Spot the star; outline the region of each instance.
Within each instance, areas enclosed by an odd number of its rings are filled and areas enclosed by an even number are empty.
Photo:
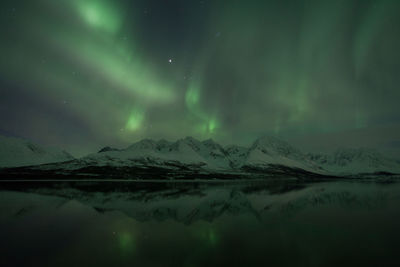
[[[171,63],[172,63],[172,59],[169,59],[168,62]]]

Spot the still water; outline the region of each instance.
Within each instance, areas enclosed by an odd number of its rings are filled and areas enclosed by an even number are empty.
[[[400,265],[400,183],[389,183],[342,181],[311,183],[303,183],[289,180],[272,182],[178,183],[100,182],[0,183],[0,266],[388,266]]]

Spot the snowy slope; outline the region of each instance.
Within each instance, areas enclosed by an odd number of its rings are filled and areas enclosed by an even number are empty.
[[[249,149],[247,148],[235,145],[230,145],[226,147],[225,148],[225,152],[227,157],[231,163],[231,167],[236,168],[241,167],[247,158]]]
[[[333,173],[342,174],[373,173],[378,172],[383,172],[400,173],[400,164],[394,160],[385,157],[376,150],[364,148],[359,148],[357,149],[339,149],[331,155],[317,154],[309,154],[308,158],[314,161],[325,169]]]
[[[40,170],[48,170],[63,169],[67,171],[85,168],[90,172],[90,167],[114,167],[118,169],[125,167],[138,167],[145,169],[156,167],[165,169],[169,171],[179,169],[213,171],[227,173],[239,173],[245,171],[250,173],[254,170],[268,173],[268,168],[271,172],[275,168],[280,171],[281,166],[303,170],[319,174],[336,175],[383,172],[400,173],[400,163],[386,158],[376,151],[367,149],[347,149],[338,150],[332,155],[305,154],[287,143],[274,137],[267,136],[257,139],[249,148],[232,145],[224,147],[210,139],[202,141],[189,137],[172,142],[161,140],[144,139],[135,143],[124,149],[118,149],[106,147],[100,151],[75,160],[67,153],[63,151],[56,151],[45,149],[21,139],[0,137],[0,167],[11,167],[33,165],[56,162],[71,161],[65,163],[40,166]]]
[[[316,164],[309,159],[299,150],[293,147],[287,143],[274,137],[266,136],[256,140],[253,144],[249,149],[246,157],[242,165],[253,166],[283,165],[288,167],[299,168],[309,171],[314,172],[323,172],[323,170]]]
[[[244,166],[271,167],[269,165],[283,165],[288,167],[299,168],[310,171],[317,172],[323,171],[312,162],[302,153],[285,142],[272,137],[264,137],[255,141],[253,145],[249,148],[231,145],[224,148],[222,146],[210,139],[202,142],[191,137],[187,137],[174,142],[170,142],[163,140],[157,141],[149,139],[145,139],[133,144],[125,149],[119,150],[107,148],[102,149],[99,153],[92,154],[80,159],[81,163],[89,165],[102,166],[133,166],[139,164],[151,166],[152,165],[161,166],[173,162],[184,164],[200,166],[206,169],[217,170],[227,170],[238,169]]]
[[[155,165],[160,166],[173,163],[202,166],[206,166],[210,168],[217,168],[230,166],[228,163],[224,165],[219,163],[217,159],[212,156],[218,153],[201,142],[191,137],[187,137],[184,139],[180,139],[175,142],[169,142],[165,140],[161,140],[157,141],[149,139],[145,139],[133,144],[127,148],[117,151],[113,150],[105,151],[98,153],[92,154],[80,159],[80,161],[93,165],[100,166],[131,166],[140,164],[145,165]]]
[[[0,136],[0,167],[16,167],[58,162],[69,161],[74,159],[71,155],[64,151],[50,148],[45,148],[35,144],[23,139],[17,138]]]

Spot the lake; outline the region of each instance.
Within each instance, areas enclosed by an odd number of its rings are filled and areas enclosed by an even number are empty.
[[[172,182],[96,181],[0,182],[0,266],[391,266],[398,266],[400,251],[400,183],[354,180],[341,180],[309,183],[290,178],[266,181],[206,182]]]

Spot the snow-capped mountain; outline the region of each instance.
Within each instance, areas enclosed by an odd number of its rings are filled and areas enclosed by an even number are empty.
[[[243,147],[235,145],[230,145],[226,147],[225,150],[227,157],[231,163],[231,167],[236,168],[240,167],[244,164],[243,163],[247,157],[248,153],[248,148]]]
[[[10,137],[0,136],[0,167],[16,167],[34,165],[49,163],[69,161],[74,159],[70,154],[64,151],[51,148],[46,148],[32,143],[26,140],[18,138]]]
[[[161,140],[157,141],[149,139],[145,139],[137,142],[125,149],[119,150],[107,148],[102,149],[99,153],[89,155],[80,159],[81,162],[99,166],[131,166],[136,164],[149,165],[165,166],[166,164],[170,165],[176,163],[197,166],[204,166],[209,169],[225,169],[230,168],[230,162],[225,154],[225,150],[218,144],[211,140],[201,142],[191,137],[187,137],[173,142],[169,142],[165,140]]]
[[[275,166],[282,166],[296,169],[300,169],[310,172],[329,175],[384,172],[400,173],[400,163],[386,158],[376,151],[368,149],[346,149],[338,150],[332,155],[305,154],[298,149],[279,139],[269,136],[257,139],[249,148],[232,145],[224,147],[210,139],[205,141],[200,141],[190,137],[171,142],[164,140],[157,141],[149,139],[142,140],[122,150],[107,148],[102,149],[99,153],[95,153],[79,160],[86,165],[105,166],[119,166],[117,167],[142,165],[149,166],[169,167],[179,164],[209,170],[231,170],[238,171],[248,167],[260,169],[268,169]]]
[[[308,154],[307,157],[318,164],[324,169],[333,173],[342,174],[373,173],[382,172],[400,173],[400,164],[394,160],[387,158],[377,151],[372,149],[362,148],[356,149],[339,149],[330,155],[322,154]]]
[[[255,178],[267,175],[290,175],[307,177],[326,175],[331,176],[381,172],[400,173],[400,163],[386,158],[376,151],[365,149],[353,149],[339,150],[332,155],[305,154],[287,143],[274,137],[267,136],[257,139],[249,148],[232,145],[224,147],[210,139],[202,141],[189,137],[172,142],[161,140],[144,139],[133,144],[124,149],[106,147],[95,153],[74,160],[67,152],[46,150],[21,139],[9,138],[0,138],[0,167],[13,167],[53,163],[31,168],[35,176],[59,174],[64,175],[90,175],[126,178],[135,177],[139,179],[150,177],[155,179],[172,178],[194,179],[207,178],[213,179],[219,177],[225,179],[251,177]]]
[[[301,151],[297,149],[285,142],[273,137],[268,136],[257,139],[253,144],[248,150],[243,165],[259,166],[274,165],[283,165],[289,167],[298,168],[313,172],[322,172],[323,170],[313,162],[309,159]]]
[[[281,165],[292,168],[298,168],[309,171],[316,172],[322,172],[322,169],[316,165],[301,152],[287,143],[272,137],[264,137],[255,141],[250,148],[231,145],[232,146],[223,147],[211,139],[200,141],[191,137],[187,137],[174,142],[170,142],[163,140],[157,141],[149,139],[142,140],[122,150],[112,149],[108,147],[102,149],[99,153],[95,153],[79,159],[83,165],[100,166],[110,166],[117,167],[138,165],[155,166],[169,166],[179,164],[189,165],[203,168],[209,170],[238,170],[243,167],[247,167],[268,168],[272,166]]]

